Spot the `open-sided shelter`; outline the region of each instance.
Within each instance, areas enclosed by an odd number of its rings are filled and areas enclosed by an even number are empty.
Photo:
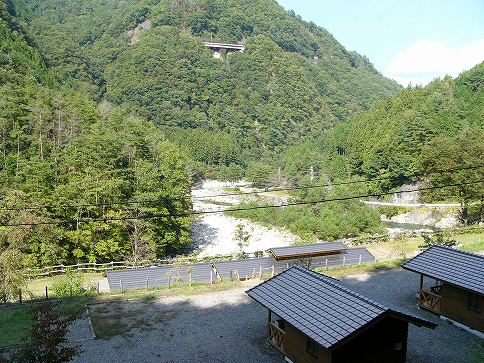
[[[289,361],[303,363],[323,362],[328,363],[377,362],[406,362],[408,323],[435,329],[436,324],[396,308],[392,308],[361,295],[346,287],[337,280],[301,267],[293,267],[247,291],[248,295],[268,309],[268,334],[269,342],[282,352]]]
[[[315,257],[328,255],[337,254],[344,252],[346,248],[344,244],[340,242],[328,242],[324,243],[320,243],[300,245],[282,247],[272,248],[267,251],[278,261],[294,259]]]
[[[420,274],[419,306],[472,329],[484,333],[484,256],[448,247],[435,245],[431,247],[403,264],[403,268]],[[434,285],[427,288],[424,284],[424,278],[435,280]]]

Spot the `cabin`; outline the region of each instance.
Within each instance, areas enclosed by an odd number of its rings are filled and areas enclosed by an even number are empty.
[[[250,297],[268,309],[267,334],[269,342],[283,354],[288,362],[307,363],[352,363],[405,362],[407,346],[408,322],[420,327],[435,328],[435,324],[405,311],[376,302],[344,286],[340,281],[298,266],[295,266],[247,291]]]
[[[420,285],[418,293],[418,305],[422,308],[433,312],[463,328],[484,337],[484,256],[444,246],[435,245],[401,265],[404,269],[420,274]]]
[[[320,243],[303,245],[272,248],[268,250],[269,255],[271,255],[276,261],[296,259],[317,257],[335,254],[339,254],[345,251],[346,249],[345,245],[340,242],[329,242],[325,243]]]

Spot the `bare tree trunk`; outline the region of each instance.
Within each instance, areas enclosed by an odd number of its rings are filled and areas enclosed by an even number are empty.
[[[43,146],[42,131],[40,131],[39,136],[39,152],[40,160],[44,161]]]
[[[16,166],[16,174],[17,176],[19,171],[19,167],[20,149],[20,134],[21,133],[17,132],[17,149]]]

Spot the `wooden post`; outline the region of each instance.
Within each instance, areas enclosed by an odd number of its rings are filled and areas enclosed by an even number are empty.
[[[146,277],[146,289],[148,292],[149,284],[149,277],[150,276]]]
[[[191,268],[188,272],[189,278],[189,285],[191,288],[192,284],[192,271]]]
[[[326,257],[325,264],[325,268],[327,271],[328,267],[328,260]]]
[[[214,271],[210,270],[210,285],[213,285],[213,272]]]
[[[345,266],[345,256],[343,256],[343,265],[341,266]]]
[[[119,282],[120,284],[121,292],[123,292],[123,284],[121,278]]]
[[[272,265],[272,277],[274,277],[275,271],[275,267],[276,266]]]
[[[361,265],[362,261],[362,256],[360,253],[359,260],[359,265]]]
[[[268,310],[268,323],[267,327],[268,331],[268,336],[269,338],[271,334],[270,329],[270,325],[272,318],[271,310]]]
[[[49,287],[45,286],[45,299],[48,300],[48,288]]]
[[[97,293],[99,296],[100,292],[100,283],[101,282],[97,281]]]
[[[22,301],[22,292],[20,288],[19,290],[19,302],[21,305]]]

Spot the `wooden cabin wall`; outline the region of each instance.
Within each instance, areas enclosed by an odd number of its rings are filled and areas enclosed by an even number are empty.
[[[468,297],[469,291],[444,283],[439,293],[441,296],[441,315],[442,315],[451,319],[457,321],[474,329],[484,332],[484,298],[481,294],[480,299],[481,312],[477,312],[468,308]]]
[[[316,359],[310,354],[306,350],[306,335],[301,332],[291,325],[286,322],[284,331],[285,329],[284,349],[286,354],[293,362],[298,363],[331,363],[331,354],[326,350],[321,347],[319,349],[318,359]]]

